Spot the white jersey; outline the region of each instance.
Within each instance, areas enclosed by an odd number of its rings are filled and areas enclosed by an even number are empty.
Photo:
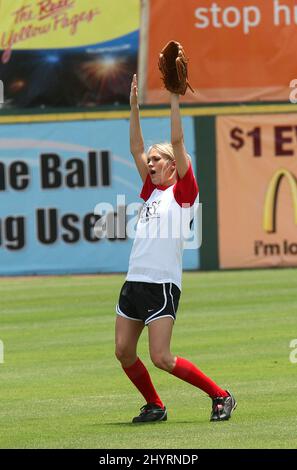
[[[128,272],[126,280],[133,281],[155,283],[174,283],[181,291],[182,265],[182,258],[184,239],[187,235],[193,214],[193,205],[198,196],[198,186],[190,164],[187,174],[175,184],[169,187],[157,186],[152,183],[148,174],[140,196],[145,200],[137,224],[136,235],[131,252]]]

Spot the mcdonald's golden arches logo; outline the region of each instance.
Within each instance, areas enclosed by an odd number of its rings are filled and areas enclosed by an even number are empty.
[[[297,226],[297,182],[295,176],[289,171],[285,169],[279,169],[273,176],[270,181],[268,187],[265,197],[264,207],[263,222],[263,228],[265,232],[270,233],[274,233],[276,230],[276,216],[277,202],[280,184],[282,179],[286,178],[288,182],[290,187],[293,204],[294,216],[294,221]]]

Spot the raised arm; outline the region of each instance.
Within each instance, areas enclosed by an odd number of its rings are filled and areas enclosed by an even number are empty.
[[[171,93],[171,141],[176,162],[176,167],[179,177],[182,178],[184,177],[189,167],[189,160],[184,144],[183,132],[180,113],[179,102],[179,95]]]
[[[137,79],[135,74],[131,84],[130,101],[130,105],[131,109],[130,116],[130,150],[133,156],[139,173],[141,177],[143,182],[144,182],[148,173],[148,168],[146,160],[146,156],[144,150],[144,143],[140,124],[139,109],[138,102],[138,98]]]

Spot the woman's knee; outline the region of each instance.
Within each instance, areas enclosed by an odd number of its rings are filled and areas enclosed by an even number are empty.
[[[150,354],[152,362],[156,367],[171,373],[174,367],[174,358],[170,353],[166,352],[167,353],[161,352],[151,352]]]
[[[136,351],[132,350],[128,347],[124,345],[118,344],[116,344],[115,353],[116,358],[117,358],[122,365],[127,366],[131,365],[135,362],[136,358]]]

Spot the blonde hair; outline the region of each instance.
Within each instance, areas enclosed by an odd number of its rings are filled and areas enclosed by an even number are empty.
[[[151,145],[148,150],[147,153],[147,155],[154,149],[158,151],[161,155],[170,160],[174,161],[176,159],[175,158],[172,145],[171,143],[163,142],[165,143],[160,143]]]
[[[167,142],[162,142],[164,143],[159,143],[151,145],[148,149],[147,154],[148,155],[154,149],[156,150],[163,156],[167,159],[173,161],[175,161],[175,158],[172,144]],[[190,162],[191,162],[191,158],[189,154],[187,154],[187,156]]]

